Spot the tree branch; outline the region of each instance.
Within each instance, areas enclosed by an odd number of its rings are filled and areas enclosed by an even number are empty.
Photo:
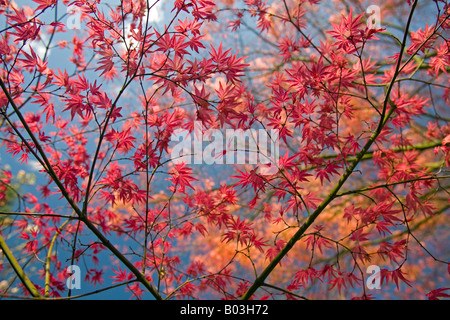
[[[24,286],[31,295],[35,298],[42,298],[42,297],[37,289],[27,276],[14,256],[7,245],[3,238],[1,234],[0,235],[0,248],[7,258],[12,267]]]

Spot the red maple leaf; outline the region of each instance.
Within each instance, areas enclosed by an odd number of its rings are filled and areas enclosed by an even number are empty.
[[[171,177],[166,179],[172,181],[173,184],[174,185],[168,188],[173,192],[178,191],[182,193],[186,193],[186,187],[191,187],[189,188],[194,189],[190,182],[193,181],[198,181],[198,179],[192,177],[192,169],[188,167],[187,168],[185,163],[178,163],[171,169],[169,173],[170,173]]]
[[[439,300],[438,298],[442,297],[443,298],[450,298],[450,294],[444,293],[444,291],[450,290],[450,288],[441,288],[430,291],[429,293],[426,294],[426,295],[429,300]]]

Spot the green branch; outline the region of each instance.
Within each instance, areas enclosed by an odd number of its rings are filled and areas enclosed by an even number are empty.
[[[22,283],[31,295],[36,298],[42,298],[42,297],[37,289],[34,285],[29,279],[12,253],[3,238],[0,233],[0,247],[3,253],[4,253],[15,272],[21,281]]]
[[[269,264],[263,271],[253,284],[243,296],[243,300],[249,299],[258,288],[264,284],[265,280],[278,264],[285,255],[291,250],[294,245],[302,236],[320,214],[337,195],[339,191],[345,182],[350,176],[364,155],[368,150],[376,139],[384,126],[395,109],[396,108],[392,107],[381,123],[383,124],[378,129],[371,137],[362,150],[358,155],[356,159],[345,172],[339,181],[328,196],[308,218],[306,221],[298,230],[285,246]]]
[[[389,150],[396,153],[401,152],[416,150],[421,151],[431,149],[435,147],[443,145],[442,144],[442,140],[435,140],[437,141],[423,143],[419,143],[414,145],[402,147],[398,147],[390,149]],[[361,159],[362,161],[365,160],[372,159],[375,151],[367,151],[369,152],[365,153]],[[324,155],[318,157],[325,160],[329,159],[333,159],[338,157],[338,154],[328,154]],[[351,162],[356,160],[356,157],[350,157],[345,159],[347,160],[345,161]]]
[[[49,297],[50,281],[50,265],[51,259],[54,243],[55,243],[58,236],[63,229],[64,227],[70,220],[66,220],[55,234],[52,239],[50,243],[47,255],[45,269],[45,288],[44,295],[47,299]]]

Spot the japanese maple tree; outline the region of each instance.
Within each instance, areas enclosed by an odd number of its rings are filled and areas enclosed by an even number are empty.
[[[379,17],[371,13],[372,1],[302,0],[141,0],[137,1],[61,0],[5,1],[0,1],[0,140],[2,165],[0,173],[0,202],[14,197],[14,204],[0,209],[0,296],[5,298],[72,299],[112,293],[120,297],[139,299],[366,299],[377,298],[438,299],[450,297],[449,237],[450,91],[450,4],[443,0],[389,0],[378,3]],[[225,163],[230,150],[215,150],[213,163],[171,157],[180,131],[210,143],[214,134],[228,129],[278,131],[279,159],[270,158],[275,169],[267,171],[267,163]],[[36,173],[35,186],[20,189],[11,181],[17,170]],[[71,265],[81,268],[82,288],[70,287]],[[373,265],[380,270],[376,276],[367,271]],[[264,152],[247,148],[246,155]],[[372,288],[373,275],[380,286]]]

